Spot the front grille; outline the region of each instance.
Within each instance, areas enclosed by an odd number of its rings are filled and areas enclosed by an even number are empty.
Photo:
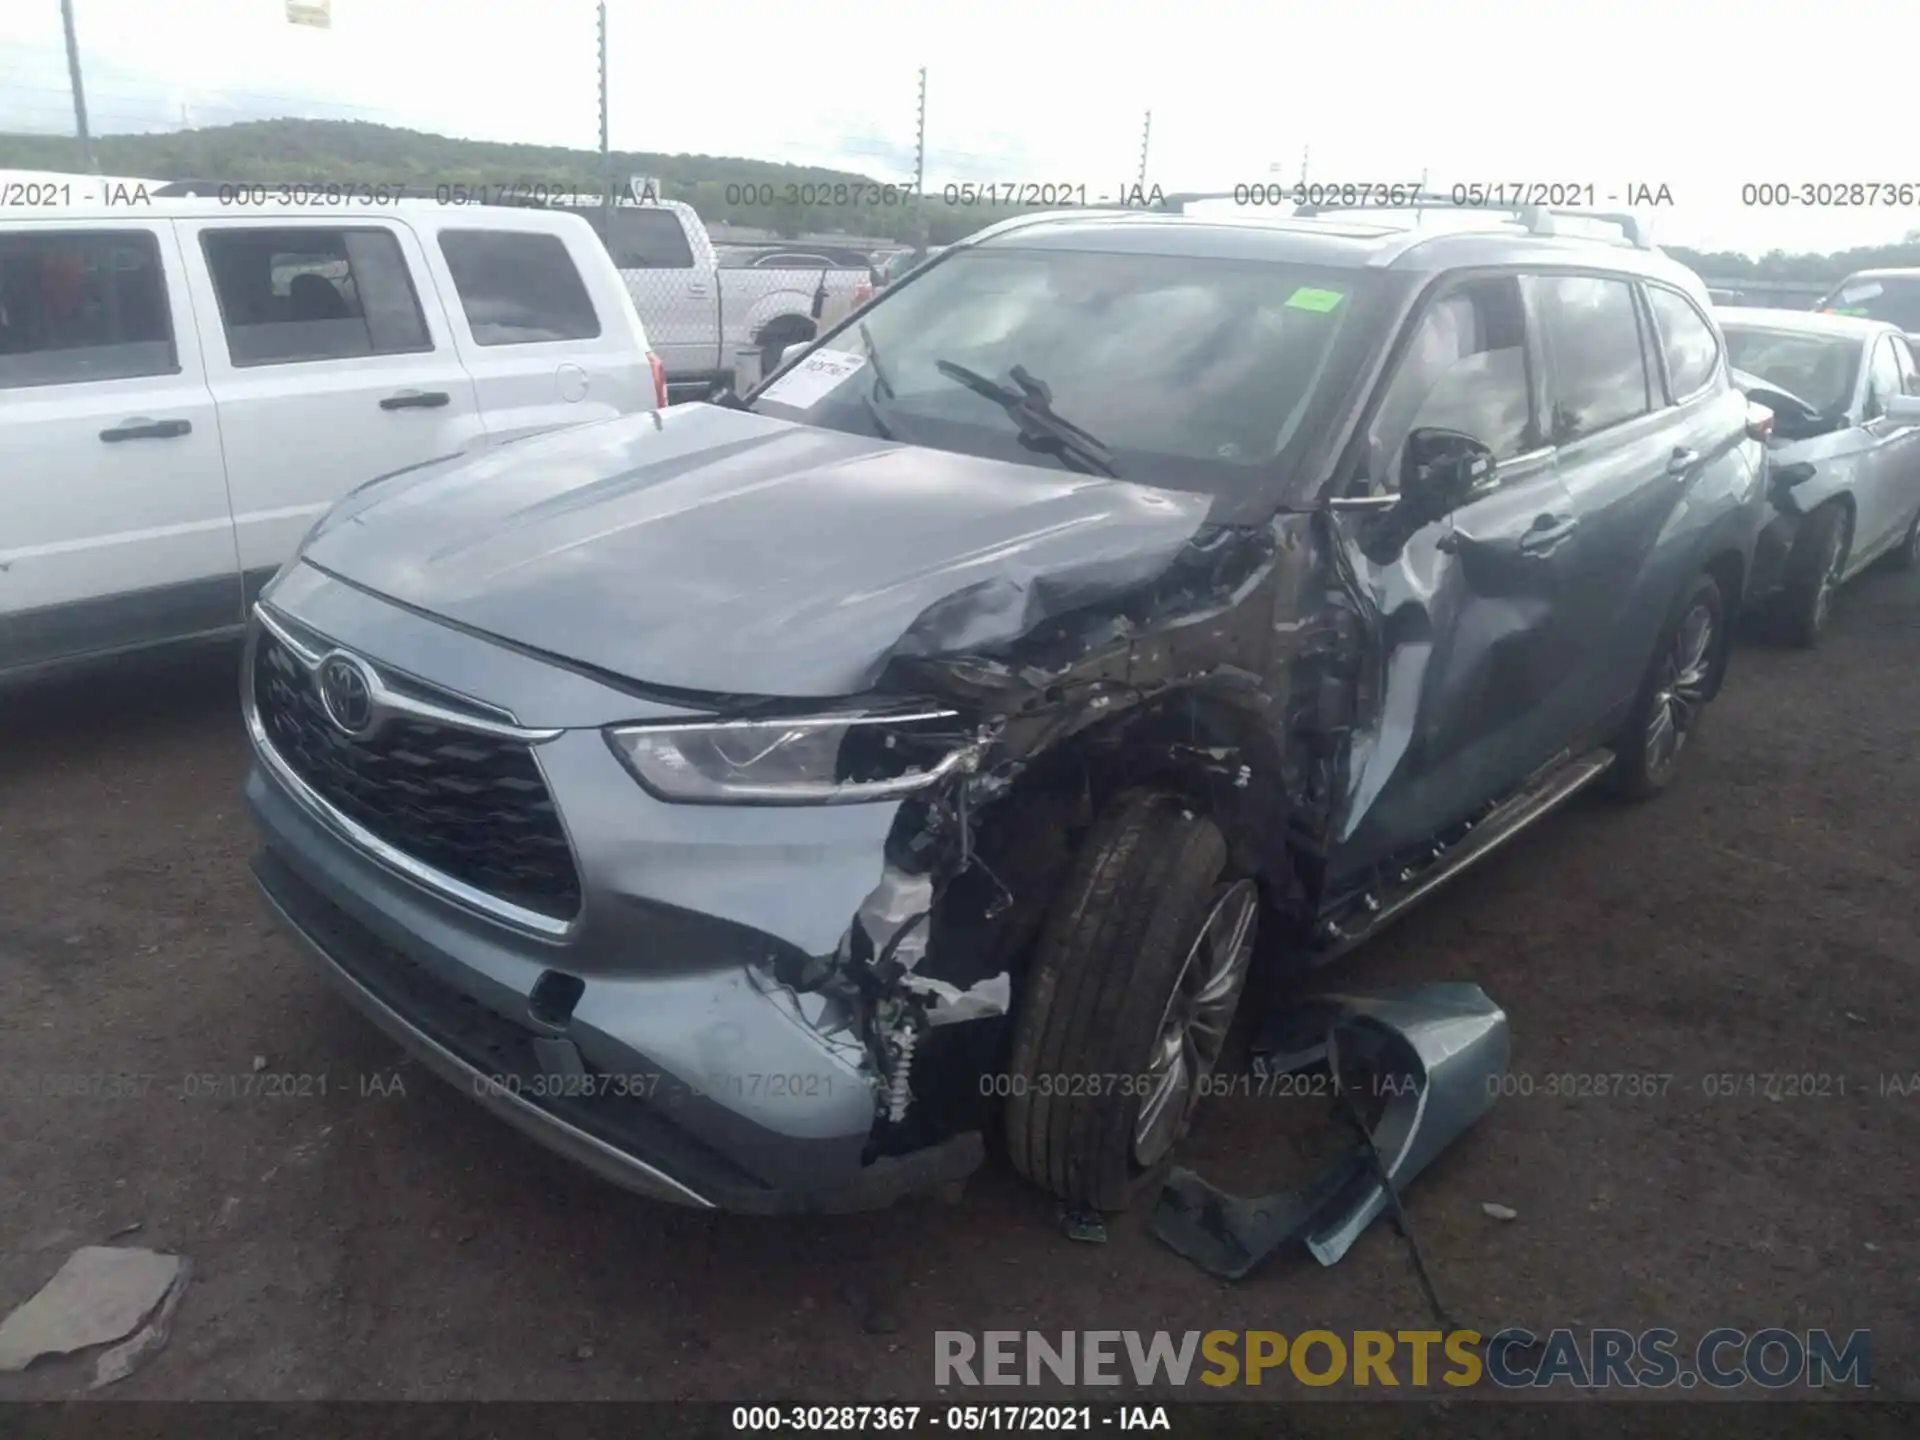
[[[391,718],[372,735],[359,740],[342,733],[325,713],[310,672],[276,635],[262,630],[254,659],[254,697],[259,719],[275,752],[295,774],[333,807],[400,852],[486,894],[556,920],[571,919],[581,904],[578,874],[549,791],[526,743],[411,719]]]

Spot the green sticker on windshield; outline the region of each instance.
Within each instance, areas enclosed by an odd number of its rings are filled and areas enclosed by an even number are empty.
[[[1342,292],[1307,287],[1303,287],[1296,290],[1285,303],[1287,308],[1296,308],[1318,313],[1329,313],[1344,299]]]

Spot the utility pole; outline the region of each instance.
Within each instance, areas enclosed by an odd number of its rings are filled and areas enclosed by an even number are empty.
[[[610,243],[612,232],[612,210],[614,193],[609,144],[607,14],[605,0],[598,0],[599,135],[603,196],[603,222]]]
[[[1137,181],[1139,188],[1145,191],[1151,128],[1151,109],[1146,111]]]
[[[1303,145],[1303,156],[1299,183],[1303,186],[1307,183],[1310,153],[1310,145]]]
[[[87,170],[96,175],[100,173],[89,130],[79,56],[72,0],[60,0],[77,135]]]
[[[930,241],[924,207],[924,174],[927,70],[923,65],[918,72],[918,94],[916,134],[915,195],[915,222],[917,247],[924,252]]]

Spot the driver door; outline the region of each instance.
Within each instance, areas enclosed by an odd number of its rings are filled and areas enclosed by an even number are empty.
[[[1566,569],[1577,518],[1543,435],[1544,398],[1537,343],[1516,277],[1497,273],[1453,280],[1429,297],[1405,336],[1340,478],[1332,508],[1380,618],[1383,689],[1371,733],[1355,737],[1330,877],[1336,884],[1463,820],[1520,784],[1566,745],[1563,697],[1570,687]],[[1429,427],[1463,433],[1489,447],[1496,467],[1451,513],[1414,529],[1403,542],[1382,551],[1412,432]]]

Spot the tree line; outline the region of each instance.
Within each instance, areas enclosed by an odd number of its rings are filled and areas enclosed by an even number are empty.
[[[614,151],[604,172],[598,152],[570,148],[471,140],[359,121],[279,119],[149,134],[99,136],[94,142],[103,173],[213,182],[403,184],[415,187],[528,185],[598,194],[608,178],[623,192],[630,175],[659,179],[664,198],[689,203],[708,222],[764,229],[786,237],[835,233],[944,244],[1032,208],[1001,204],[948,205],[937,190],[915,205],[904,187],[850,172],[733,157]],[[1794,282],[1834,281],[1858,269],[1920,264],[1920,229],[1898,244],[1856,248],[1831,254],[1702,252],[1675,245],[1662,248],[1698,273],[1719,279]],[[0,168],[71,170],[80,169],[79,146],[68,136],[0,135]]]

